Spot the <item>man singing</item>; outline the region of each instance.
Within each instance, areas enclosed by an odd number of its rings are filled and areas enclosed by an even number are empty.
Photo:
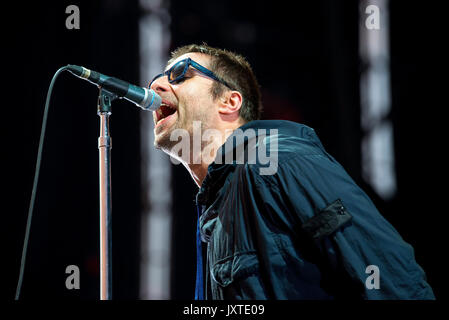
[[[433,292],[426,280],[425,273],[415,261],[413,249],[382,216],[368,197],[355,183],[337,161],[327,153],[313,129],[291,121],[271,120],[259,120],[262,109],[259,86],[250,66],[242,56],[205,45],[187,45],[174,50],[164,72],[154,78],[150,85],[162,98],[162,106],[153,113],[155,124],[155,146],[183,164],[199,187],[196,199],[198,212],[197,271],[195,299],[435,299]],[[207,245],[207,256],[203,264],[202,245]]]

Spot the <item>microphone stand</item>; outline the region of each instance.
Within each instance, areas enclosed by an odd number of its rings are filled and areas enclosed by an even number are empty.
[[[112,300],[112,245],[111,200],[111,157],[112,141],[109,132],[109,117],[111,114],[111,102],[117,98],[118,96],[100,87],[98,99],[98,108],[97,113],[100,118],[100,135],[98,139],[99,159],[99,178],[100,200],[100,300]]]

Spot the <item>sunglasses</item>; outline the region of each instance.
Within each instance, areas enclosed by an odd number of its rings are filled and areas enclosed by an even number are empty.
[[[152,83],[159,78],[167,75],[169,84],[176,84],[181,82],[185,80],[185,76],[190,66],[191,66],[200,72],[204,75],[212,79],[221,83],[230,89],[234,90],[228,83],[220,79],[211,71],[194,61],[190,58],[185,58],[187,59],[180,60],[169,69],[153,78],[148,87],[151,88]]]

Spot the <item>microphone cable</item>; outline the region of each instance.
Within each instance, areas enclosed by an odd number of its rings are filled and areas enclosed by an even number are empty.
[[[21,259],[20,268],[19,278],[16,290],[15,300],[19,300],[19,298],[23,281],[24,272],[25,268],[26,256],[28,246],[32,217],[34,206],[39,175],[41,163],[43,146],[45,134],[49,108],[50,100],[53,89],[54,84],[57,78],[61,72],[67,69],[67,67],[62,67],[57,70],[52,79],[48,89],[42,123],[40,138],[36,163],[34,179],[32,189],[31,197],[29,207],[24,241]]]

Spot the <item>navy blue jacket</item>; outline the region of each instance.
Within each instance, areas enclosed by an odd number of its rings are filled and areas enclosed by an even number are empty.
[[[356,184],[337,161],[325,151],[314,130],[304,125],[288,121],[272,120],[262,121],[251,121],[239,128],[246,133],[256,132],[256,140],[249,135],[239,142],[238,131],[230,136],[217,154],[216,161],[209,166],[207,175],[197,195],[197,203],[202,213],[199,221],[202,240],[207,244],[207,259],[205,265],[206,299],[434,299],[434,295],[423,270],[415,261],[413,248],[405,242],[391,224],[385,220],[368,197]],[[254,156],[263,146],[272,157],[271,163]],[[239,161],[242,146],[246,156]],[[270,129],[277,129],[277,133],[270,134]],[[262,171],[270,166],[271,172]],[[226,158],[231,152],[234,156]]]

